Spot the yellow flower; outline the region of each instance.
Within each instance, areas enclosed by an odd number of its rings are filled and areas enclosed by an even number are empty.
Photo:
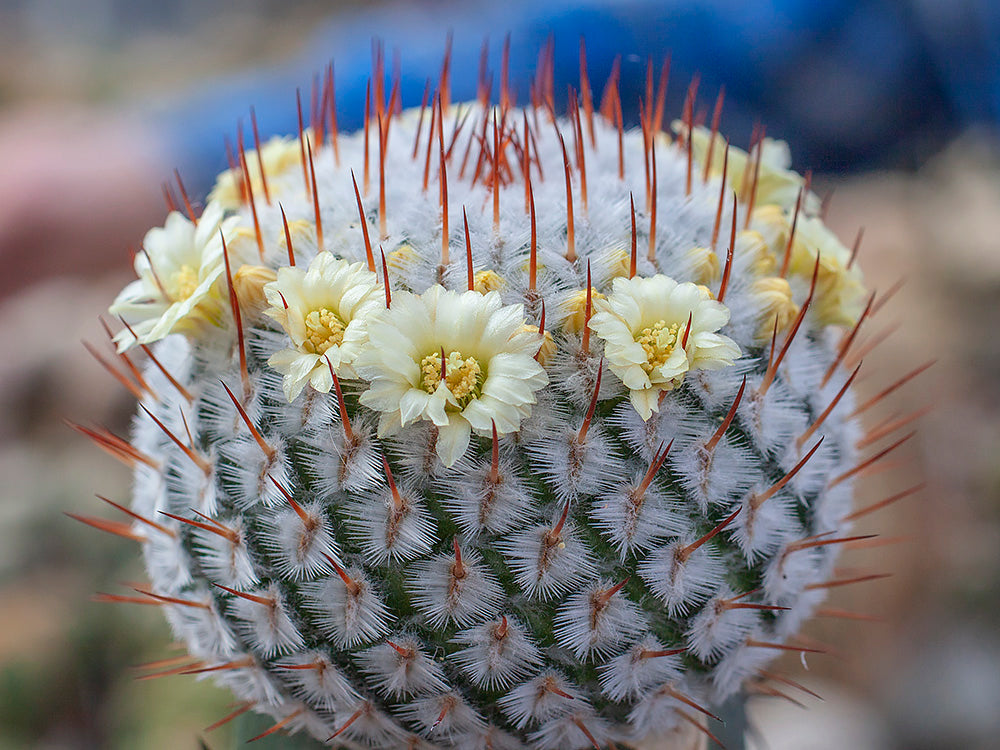
[[[474,278],[474,290],[484,294],[493,291],[498,291],[506,285],[505,279],[494,271],[488,269],[475,273]]]
[[[139,343],[152,343],[174,332],[190,333],[207,324],[219,324],[223,318],[228,301],[224,294],[222,278],[224,270],[222,235],[229,241],[234,237],[238,221],[236,217],[224,218],[220,205],[209,203],[196,225],[178,212],[170,212],[163,227],[150,230],[143,239],[143,251],[135,256],[134,266],[138,279],[126,286],[109,309],[112,315],[119,315],[129,323],[137,339],[126,329],[115,338],[121,351]]]
[[[611,277],[628,276],[630,270],[631,260],[629,252],[621,248],[615,248],[608,254],[608,264],[609,272]]]
[[[268,185],[268,191],[272,199],[285,194],[296,188],[301,189],[304,179],[301,169],[301,147],[298,139],[276,136],[265,143],[260,150],[260,161],[256,150],[248,150],[245,155],[250,184],[256,202],[262,200],[264,195],[264,187],[259,163],[263,162],[264,170]],[[209,196],[209,200],[218,203],[229,210],[237,210],[243,203],[241,171],[229,169],[220,174]]]
[[[734,256],[748,259],[748,267],[751,272],[759,276],[765,276],[772,275],[777,272],[777,262],[765,239],[758,231],[750,230],[742,230],[737,235]]]
[[[821,257],[817,285],[817,301],[815,312],[820,322],[830,325],[852,326],[861,313],[866,292],[858,265],[846,268],[850,261],[851,253],[818,217],[799,217],[790,268],[790,272],[804,276],[811,275],[817,251]]]
[[[403,244],[387,254],[387,265],[389,269],[398,274],[405,275],[411,266],[419,260],[419,257],[415,250],[409,244]]]
[[[685,258],[691,265],[694,281],[702,286],[719,278],[721,267],[718,255],[711,249],[704,247],[694,247],[685,253]]]
[[[340,377],[349,378],[357,377],[352,365],[366,342],[368,319],[383,306],[382,293],[374,273],[367,271],[362,263],[351,264],[327,252],[320,252],[305,271],[296,266],[279,269],[276,281],[265,285],[264,292],[271,307],[264,312],[282,325],[290,337],[292,346],[276,353],[269,359],[269,364],[284,375],[283,388],[289,401],[294,400],[308,382],[319,392],[329,392],[333,384],[330,368]]]
[[[691,283],[678,283],[663,274],[649,278],[615,279],[611,295],[596,304],[598,312],[590,319],[590,329],[605,342],[605,358],[610,368],[630,390],[630,399],[644,421],[657,409],[660,392],[671,390],[680,384],[686,371],[698,369],[715,369],[731,365],[741,352],[731,339],[716,332],[729,321],[729,309],[711,298],[708,290]],[[684,336],[690,319],[691,325],[685,346]]]
[[[312,221],[305,219],[292,219],[288,221],[289,235],[291,237],[293,248],[297,248],[302,244],[316,245],[316,229],[315,225]],[[282,250],[284,255],[287,255],[287,241],[283,230],[278,237],[278,245]]]
[[[760,306],[760,313],[759,324],[755,336],[759,343],[766,343],[772,337],[777,319],[777,329],[779,333],[789,326],[799,312],[800,308],[793,300],[791,287],[786,280],[780,277],[764,277],[753,282],[751,286],[751,292]]]
[[[569,333],[580,333],[585,325],[587,290],[582,289],[572,293],[560,303],[559,307],[564,316],[562,327]],[[591,298],[592,312],[596,310],[598,301],[605,299],[605,295],[591,287]]]
[[[786,142],[764,137],[762,144],[761,159],[756,196],[757,205],[772,203],[787,207],[793,207],[797,201],[799,190],[804,184],[803,177],[790,169],[791,155]],[[749,159],[747,152],[735,146],[729,146],[727,182],[733,189],[741,190],[745,182],[749,185],[753,174],[746,175],[747,168],[753,169],[754,159]],[[696,163],[704,165],[711,139],[711,131],[703,126],[697,126],[693,129],[692,142],[692,152]],[[709,175],[720,176],[722,172],[726,146],[724,138],[716,132]],[[686,126],[679,121],[672,124],[676,132],[686,131]],[[817,208],[811,195],[806,201],[810,210]]]
[[[495,425],[499,435],[516,431],[535,402],[535,392],[548,382],[544,371],[534,358],[541,342],[538,334],[525,328],[523,305],[503,306],[498,293],[454,292],[437,285],[420,295],[400,291],[393,295],[391,307],[373,318],[368,325],[369,344],[355,364],[360,375],[371,382],[371,388],[359,396],[362,404],[382,413],[379,425],[379,436],[387,436],[418,420],[430,420],[438,429],[437,454],[446,466],[451,466],[467,450],[472,430],[487,436]]]
[[[246,264],[239,267],[233,275],[233,286],[243,312],[250,320],[258,317],[268,306],[264,292],[264,286],[276,280],[277,276],[274,270],[263,266]]]
[[[811,309],[821,323],[825,325],[851,326],[856,320],[862,309],[865,293],[861,274],[856,265],[848,269],[851,253],[819,218],[800,215],[797,222],[787,274],[811,279],[818,251],[820,259],[815,298]],[[779,268],[782,263],[791,226],[791,217],[778,206],[763,206],[753,212],[751,228],[760,232],[774,257]]]
[[[556,353],[558,348],[550,330],[545,330],[535,359],[544,367]],[[522,329],[523,330],[531,333],[538,334],[539,330],[538,326],[531,324],[525,324]]]

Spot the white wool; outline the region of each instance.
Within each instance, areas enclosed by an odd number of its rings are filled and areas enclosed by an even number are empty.
[[[323,633],[339,648],[348,648],[371,642],[387,633],[393,618],[379,595],[359,569],[348,565],[345,572],[359,588],[353,592],[338,575],[332,574],[326,580],[303,584],[304,607],[315,615],[317,624]]]
[[[498,613],[503,599],[503,590],[493,574],[486,567],[476,549],[466,548],[461,554],[461,568],[458,567],[454,553],[443,553],[416,563],[410,567],[407,584],[414,605],[431,628],[438,629],[447,624],[454,624],[461,627],[486,619]]]
[[[424,651],[422,642],[412,635],[400,634],[359,654],[357,660],[365,673],[370,676],[372,687],[394,699],[410,695],[442,692],[449,688],[440,665]]]
[[[777,656],[778,650],[770,648],[745,646],[731,650],[715,665],[711,673],[712,690],[711,695],[713,703],[718,704],[736,692],[745,680],[755,675]],[[763,642],[773,642],[778,637],[758,627],[751,636]]]
[[[618,484],[612,491],[596,498],[587,512],[593,523],[616,548],[622,562],[631,554],[638,554],[651,548],[658,540],[679,536],[686,528],[685,518],[680,513],[680,500],[676,495],[666,493],[652,483],[643,493],[637,492],[646,474],[637,472],[632,482]]]
[[[762,376],[756,375],[747,378],[747,388],[738,413],[742,424],[758,449],[765,454],[773,454],[782,450],[796,439],[807,427],[806,415],[802,411],[800,401],[793,397],[781,382],[776,381],[772,383],[765,393],[761,395]]]
[[[241,656],[241,645],[226,619],[220,614],[220,610],[207,591],[199,589],[173,594],[179,598],[194,602],[210,604],[208,609],[183,605],[165,603],[163,609],[171,626],[175,633],[182,634],[189,647],[189,651],[192,655],[204,660],[230,661]]]
[[[739,647],[758,625],[758,610],[728,607],[728,603],[733,602],[738,595],[726,586],[705,605],[698,614],[691,618],[685,638],[689,651],[703,661],[714,661],[723,654]],[[740,598],[738,602],[745,603],[751,602],[750,598]]]
[[[605,401],[624,394],[624,389],[620,381],[612,375],[601,357],[601,340],[592,334],[589,352],[584,352],[581,347],[582,339],[580,335],[560,337],[560,348],[547,366],[552,382],[580,412],[581,418],[586,413],[595,391],[598,370],[602,372],[598,401]]]
[[[324,513],[321,505],[316,502],[299,506],[305,515],[305,520],[293,509],[281,509],[264,516],[260,538],[263,545],[271,554],[274,567],[288,580],[301,580],[329,570],[327,557],[339,555],[339,548],[334,539],[332,525]]]
[[[699,370],[688,375],[685,379],[685,386],[701,400],[707,409],[721,416],[727,413],[741,387],[744,376],[748,376],[756,368],[762,365],[758,358],[747,355],[737,360],[732,366],[713,370]]]
[[[351,424],[352,439],[348,440],[339,419],[320,424],[300,436],[302,450],[302,462],[314,483],[317,493],[323,497],[336,494],[342,490],[353,491],[375,487],[381,484],[381,466],[376,444],[373,420],[369,419],[354,420]]]
[[[652,636],[646,636],[626,651],[607,661],[599,667],[601,688],[603,693],[613,700],[618,701],[641,696],[654,687],[666,682],[678,680],[682,673],[682,669],[679,655],[660,655],[656,653],[670,650]]]
[[[509,687],[511,683],[524,677],[542,662],[540,651],[532,641],[524,625],[515,617],[507,615],[502,619],[495,619],[457,633],[452,642],[466,646],[455,654],[454,658],[459,667],[476,685],[492,690]]]
[[[687,612],[714,594],[720,587],[725,577],[726,567],[721,557],[713,550],[710,542],[696,549],[685,560],[679,555],[680,551],[695,540],[692,535],[687,534],[677,540],[665,545],[648,555],[639,565],[638,572],[654,594],[664,604],[671,615]]]
[[[436,452],[437,432],[435,426],[422,421],[408,426],[395,435],[383,441],[389,455],[400,468],[400,479],[411,486],[422,490],[427,488],[429,484],[442,475],[446,470]]]
[[[351,534],[369,559],[380,563],[386,561],[396,562],[410,560],[429,552],[436,538],[434,522],[416,492],[410,487],[403,485],[398,488],[402,502],[401,507],[397,508],[392,494],[388,488],[377,491],[360,493],[356,498],[345,505],[344,512],[355,519]]]
[[[442,496],[442,502],[467,537],[474,538],[483,533],[502,534],[537,518],[536,498],[523,477],[517,472],[510,441],[501,441],[501,453],[496,476],[492,472],[492,462],[489,452],[482,458],[464,457],[437,479],[435,486]]]
[[[283,705],[285,701],[280,684],[263,666],[255,665],[212,673],[218,683],[229,688],[244,699],[269,711]]]
[[[551,525],[541,525],[530,527],[503,540],[497,546],[506,558],[519,586],[532,598],[547,599],[566,592],[581,580],[592,576],[595,571],[586,547],[579,538],[571,521],[566,522],[558,541],[552,541],[550,535],[556,523],[555,519]]]
[[[463,735],[483,728],[485,721],[457,692],[449,691],[435,695],[415,698],[400,709],[400,716],[416,724],[423,734],[431,738],[448,738]]]
[[[172,535],[149,531],[146,541],[143,545],[143,557],[151,579],[155,580],[163,591],[173,594],[181,590],[192,582],[191,563],[180,533],[180,523],[154,512],[149,517],[172,531]]]
[[[460,738],[456,738],[455,747],[461,750],[525,750],[526,746],[520,741],[511,735],[491,725],[486,725],[485,727],[474,729],[464,733]]]
[[[166,499],[164,510],[180,515],[189,514],[192,509],[209,516],[214,516],[219,510],[218,485],[216,479],[215,456],[211,454],[204,457],[212,467],[209,474],[182,452],[171,453],[165,469]]]
[[[334,733],[344,741],[353,741],[364,746],[375,748],[405,747],[406,731],[399,726],[389,715],[377,708],[371,700],[358,699],[337,707],[328,730],[332,733],[321,739],[326,740]]]
[[[530,739],[539,750],[576,750],[584,748],[593,748],[595,741],[600,746],[605,744],[613,735],[610,723],[596,715],[592,710],[583,709],[547,722],[540,728],[529,735]]]
[[[635,737],[640,738],[655,733],[667,732],[675,727],[679,722],[684,721],[681,712],[691,716],[699,713],[681,699],[680,695],[702,706],[707,704],[707,699],[689,683],[684,681],[668,681],[655,689],[651,690],[636,703],[629,714],[629,720]]]
[[[822,559],[826,556],[826,550],[822,547],[815,548],[797,549],[793,546],[796,542],[784,545],[766,567],[763,579],[763,589],[769,601],[784,604],[793,602],[800,596],[807,585],[817,580]],[[822,536],[816,541],[823,541]],[[831,535],[825,538],[835,538]]]
[[[558,644],[569,650],[579,659],[601,659],[619,651],[642,634],[646,628],[645,619],[638,607],[619,592],[609,595],[615,584],[603,578],[568,597],[559,608],[554,619],[554,635]]]
[[[274,452],[272,456],[267,456],[253,437],[243,434],[221,445],[220,452],[219,477],[229,496],[237,506],[244,509],[258,503],[272,508],[287,504],[275,481],[290,491],[294,492],[294,480],[288,459],[284,440],[276,437],[267,439]]]
[[[698,437],[689,447],[679,446],[672,450],[667,462],[671,469],[676,472],[685,488],[696,501],[702,513],[712,505],[723,504],[730,498],[746,491],[752,483],[760,477],[760,460],[749,450],[724,434],[710,453],[704,448],[718,427],[718,423],[702,426]]]
[[[274,583],[262,589],[255,589],[244,593],[268,599],[269,603],[262,603],[229,594],[228,612],[231,612],[244,636],[249,640],[255,650],[265,657],[275,656],[303,647],[302,637],[289,615],[289,610],[279,589]]]
[[[538,472],[548,479],[553,485],[558,499],[563,500],[581,495],[596,495],[608,489],[616,477],[620,478],[624,463],[598,424],[591,425],[583,442],[579,441],[579,431],[583,421],[582,417],[579,425],[569,425],[551,435],[546,435],[528,445],[527,449]]]
[[[730,512],[741,509],[727,532],[737,543],[747,560],[754,561],[766,555],[773,555],[782,541],[792,538],[801,533],[801,528],[795,518],[793,506],[794,501],[787,492],[787,487],[755,507],[755,499],[769,488],[759,485],[756,489],[730,508]]]
[[[204,432],[211,438],[212,442],[230,439],[233,435],[247,434],[247,427],[229,394],[226,387],[236,396],[247,415],[255,425],[260,424],[264,408],[262,398],[266,383],[256,379],[251,379],[250,394],[244,394],[237,365],[234,372],[221,372],[211,380],[205,379],[202,392],[196,404],[196,408],[204,424]]]
[[[201,563],[212,581],[240,590],[244,590],[257,584],[259,580],[258,572],[245,542],[247,531],[241,516],[225,516],[214,520],[233,533],[233,537],[209,531],[196,527],[192,532]],[[195,518],[211,527],[215,525]]]
[[[497,702],[500,708],[520,729],[532,722],[545,722],[551,719],[585,707],[588,703],[579,689],[558,672],[554,670],[546,670],[527,682],[521,683],[510,690]]]
[[[283,667],[296,667],[281,671],[283,675],[310,704],[315,705],[326,711],[334,711],[338,706],[351,702],[356,702],[359,696],[346,675],[321,650],[311,650],[286,656],[279,661]]]

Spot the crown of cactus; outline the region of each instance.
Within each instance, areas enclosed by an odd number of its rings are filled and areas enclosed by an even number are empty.
[[[748,153],[729,145],[712,129],[693,126],[693,86],[681,120],[665,131],[661,95],[647,94],[641,129],[624,132],[615,77],[595,110],[585,78],[565,117],[556,117],[544,65],[529,106],[517,109],[505,83],[496,107],[486,86],[479,102],[451,105],[445,77],[433,102],[407,112],[377,84],[363,134],[337,134],[331,77],[322,85],[310,125],[295,136],[239,149],[200,213],[175,211],[147,235],[130,284],[110,308],[127,326],[115,337],[125,361],[135,347],[149,355],[144,371],[134,366],[140,403],[130,442],[101,435],[101,443],[134,466],[133,525],[118,530],[141,541],[151,585],[139,598],[159,603],[192,657],[186,671],[209,672],[255,710],[275,716],[274,730],[300,731],[342,747],[583,748],[635,743],[698,720],[760,673],[781,649],[810,650],[788,642],[826,594],[838,545],[850,538],[851,483],[859,464],[851,346],[867,300],[853,255],[824,225],[807,181],[789,169],[784,144],[758,137]]]

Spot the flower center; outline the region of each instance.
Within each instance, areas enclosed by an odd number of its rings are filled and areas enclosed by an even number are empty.
[[[464,358],[459,351],[453,351],[445,357],[444,365],[446,385],[463,408],[470,401],[478,397],[481,383],[482,368],[474,357]],[[429,393],[433,394],[441,382],[442,366],[441,352],[427,354],[421,361],[422,387]]]
[[[332,346],[341,344],[344,338],[345,325],[337,314],[326,308],[322,308],[310,312],[305,318],[306,338],[303,342],[303,347],[308,353],[322,355]]]
[[[663,366],[673,351],[678,339],[679,325],[675,323],[668,326],[664,320],[659,320],[650,327],[643,328],[634,339],[642,346],[647,358],[645,363],[641,364],[642,369],[648,374]]]
[[[193,294],[199,283],[198,273],[196,269],[190,265],[184,264],[176,271],[172,275],[170,279],[170,288],[172,293],[172,297],[177,300],[186,300]]]

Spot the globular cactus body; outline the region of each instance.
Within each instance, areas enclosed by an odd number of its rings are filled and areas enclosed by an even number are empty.
[[[196,221],[175,213],[147,238],[135,281],[112,307],[129,325],[118,338],[122,350],[143,343],[155,355],[133,432],[134,510],[155,597],[197,664],[280,725],[344,747],[577,748],[635,743],[694,721],[755,678],[822,600],[840,539],[847,537],[856,428],[837,327],[857,320],[863,291],[849,254],[821,224],[814,197],[766,139],[747,156],[705,129],[677,123],[673,141],[646,112],[644,132],[616,128],[614,89],[604,116],[585,109],[556,120],[543,105],[523,110],[470,104],[396,112],[378,102],[365,135],[324,134],[322,115],[302,135],[241,154]]]

